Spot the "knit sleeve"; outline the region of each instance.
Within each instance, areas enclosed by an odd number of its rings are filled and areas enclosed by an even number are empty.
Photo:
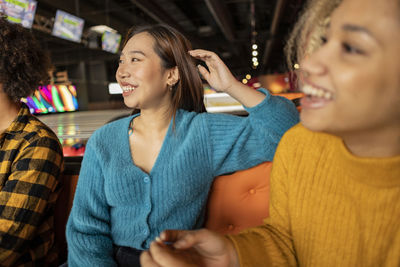
[[[95,151],[92,137],[87,144],[83,161],[76,190],[73,204],[67,225],[66,234],[68,245],[68,266],[74,267],[75,266],[117,266],[113,259],[113,245],[110,233],[110,217],[109,208],[107,204],[104,189],[104,179],[101,166]]]
[[[246,230],[237,235],[229,235],[228,238],[233,242],[239,257],[240,262],[240,266],[298,266],[296,258],[290,223],[290,215],[288,211],[288,197],[289,187],[288,166],[292,161],[289,151],[292,144],[286,144],[284,136],[278,148],[274,160],[271,176],[270,197],[270,217],[264,220],[264,225]]]
[[[211,162],[215,177],[220,175],[251,167],[266,161],[272,161],[276,148],[283,134],[291,127],[298,122],[298,113],[293,103],[289,100],[285,98],[277,96],[272,96],[266,89],[258,90],[266,95],[265,99],[255,107],[249,108],[245,107],[249,114],[247,117],[242,117],[223,114],[208,114],[206,121],[209,130]]]

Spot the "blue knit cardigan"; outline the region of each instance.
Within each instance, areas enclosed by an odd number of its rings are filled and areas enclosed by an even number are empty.
[[[289,128],[298,122],[298,113],[291,101],[281,97],[272,96],[265,90],[259,90],[266,94],[265,100],[253,108],[245,108],[249,113],[248,118],[222,114],[199,113],[177,110],[174,130],[171,122],[161,149],[154,165],[149,174],[143,171],[135,165],[132,159],[129,144],[128,127],[133,116],[110,123],[95,131],[87,144],[72,209],[67,226],[68,256],[68,266],[116,266],[113,256],[113,244],[147,250],[151,241],[164,229],[193,229],[200,228],[204,221],[204,209],[214,177],[223,174],[251,167],[265,161],[271,161],[280,138]]]

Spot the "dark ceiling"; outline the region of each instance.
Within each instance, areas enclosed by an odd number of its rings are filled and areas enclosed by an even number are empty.
[[[102,25],[107,25],[124,35],[131,26],[158,23],[166,23],[176,28],[192,41],[194,48],[201,48],[211,50],[218,53],[235,75],[242,75],[250,72],[254,75],[285,71],[285,63],[283,53],[284,42],[303,4],[304,0],[140,0],[39,0],[34,25],[34,33],[39,37],[43,46],[49,50],[54,64],[58,66],[73,64],[83,60],[88,61],[96,60],[117,61],[118,55],[91,48],[89,46],[91,36],[88,30],[91,26]],[[86,20],[81,44],[53,37],[50,33],[57,8]],[[258,46],[258,67],[254,69],[252,62],[252,39]]]

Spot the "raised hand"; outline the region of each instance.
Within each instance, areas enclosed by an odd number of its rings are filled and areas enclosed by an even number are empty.
[[[189,54],[193,57],[200,60],[204,61],[208,68],[208,70],[204,67],[200,65],[198,67],[200,73],[204,79],[208,82],[210,86],[216,90],[229,93],[229,92],[233,85],[239,83],[232,74],[228,68],[224,63],[218,56],[218,55],[213,52],[205,50],[199,49],[189,51]]]
[[[204,67],[200,65],[198,67],[200,73],[207,81],[211,87],[218,91],[227,93],[231,96],[237,100],[243,105],[247,107],[252,107],[260,103],[265,98],[264,94],[253,89],[243,84],[237,80],[232,74],[228,68],[220,58],[213,52],[205,50],[199,49],[189,51],[190,55],[197,59],[201,60],[205,62],[208,68],[208,70]]]
[[[170,266],[179,267],[185,267],[198,266],[211,267],[239,266],[237,256],[234,248],[230,241],[223,236],[208,230],[202,229],[203,230],[191,231],[176,231],[172,230],[164,231],[156,241],[151,244],[149,251],[143,252],[141,256],[141,265],[145,267],[166,267]],[[164,243],[171,243],[171,245],[167,245]]]

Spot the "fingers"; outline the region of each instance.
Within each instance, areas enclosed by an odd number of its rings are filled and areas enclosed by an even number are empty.
[[[152,242],[150,245],[149,251],[154,261],[157,262],[162,263],[163,266],[171,266],[171,255],[170,257],[171,250],[168,246],[159,244],[158,242]]]
[[[182,237],[182,232],[184,232],[185,231],[175,230],[166,230],[162,232],[161,232],[159,236],[159,239],[164,242],[175,242],[181,235]],[[157,241],[157,238],[156,239]]]
[[[201,75],[205,80],[209,81],[210,74],[205,67],[204,67],[200,65],[197,66],[199,71]]]
[[[235,80],[230,71],[223,61],[218,57],[218,55],[213,52],[205,50],[199,49],[189,51],[190,55],[200,60],[204,61],[207,66],[208,70],[204,67],[200,65],[197,67],[200,73],[207,82],[217,90],[224,90],[226,84],[230,82],[232,79]]]
[[[211,59],[215,59],[219,58],[214,52],[206,50],[200,49],[196,49],[194,50],[190,50],[189,53],[191,56],[205,61]]]
[[[197,50],[190,50],[189,53],[191,56],[196,58],[197,59],[204,61],[209,68],[213,66],[217,66],[224,62],[218,57],[218,55],[213,52],[205,50],[199,49],[195,49]]]
[[[174,266],[176,262],[176,261],[173,256],[172,249],[171,247],[159,241],[155,241],[157,242],[152,242],[148,251],[145,251],[141,254],[140,259],[141,265],[147,267],[153,267]]]
[[[169,242],[173,243],[172,246],[177,249],[186,249],[192,247],[198,243],[202,242],[202,232],[201,230],[195,231],[182,231],[170,230],[166,230],[161,233],[160,236],[161,241],[165,242]]]
[[[149,253],[151,260],[147,262],[154,264],[160,264],[158,265],[154,265],[154,267],[157,266],[167,267],[172,266],[192,266],[186,259],[184,254],[180,254],[178,251],[171,247],[164,244],[160,244],[157,242],[152,242],[149,249]],[[149,265],[149,267],[153,267],[152,265]],[[143,259],[146,260],[146,258]]]
[[[184,238],[189,231],[173,230],[165,230],[160,234],[159,238],[155,238],[158,243],[162,242],[171,243],[175,243]]]
[[[146,267],[162,267],[154,261],[149,251],[145,251],[141,253],[140,258],[140,262],[141,266]]]

